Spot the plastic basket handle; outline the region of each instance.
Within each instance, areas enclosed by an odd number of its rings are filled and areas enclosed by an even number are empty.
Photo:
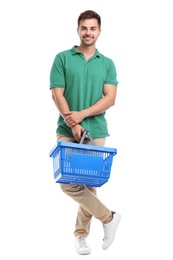
[[[85,143],[84,142],[84,140],[89,139],[90,140],[92,145],[95,145],[93,138],[91,136],[90,132],[86,130],[85,129],[82,135],[82,137],[80,143],[81,144]]]

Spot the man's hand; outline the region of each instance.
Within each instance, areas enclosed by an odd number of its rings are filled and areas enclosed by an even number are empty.
[[[80,142],[81,140],[82,134],[84,131],[85,130],[81,125],[77,124],[73,127],[71,127],[72,132],[74,137],[77,142]]]
[[[64,112],[64,120],[67,125],[67,126],[72,127],[76,126],[75,125],[80,123],[84,118],[84,114],[81,110],[81,112],[75,111],[70,111],[68,112]]]

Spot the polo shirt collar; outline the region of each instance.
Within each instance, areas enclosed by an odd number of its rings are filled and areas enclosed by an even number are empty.
[[[75,45],[74,45],[71,50],[73,56],[74,55],[78,53],[81,53],[79,52],[78,52],[76,48],[79,46]],[[99,57],[100,59],[100,54],[98,50],[96,48],[96,51],[93,57]]]

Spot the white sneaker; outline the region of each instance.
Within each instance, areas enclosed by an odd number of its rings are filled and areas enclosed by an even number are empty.
[[[109,223],[105,224],[103,224],[104,235],[102,247],[104,250],[108,248],[111,245],[114,240],[116,231],[121,218],[121,215],[118,213],[112,212],[112,216],[113,218]]]
[[[87,242],[85,237],[79,236],[78,235],[75,239],[75,246],[78,254],[82,255],[86,255],[90,254],[91,250]]]

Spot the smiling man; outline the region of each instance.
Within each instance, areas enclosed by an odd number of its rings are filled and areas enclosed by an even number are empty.
[[[57,122],[57,130],[56,128],[57,141],[72,142],[80,142],[82,134],[85,130],[89,131],[94,141],[95,145],[101,146],[105,146],[106,137],[109,136],[105,115],[107,110],[115,104],[118,83],[116,70],[114,62],[109,58],[100,53],[96,48],[96,42],[101,33],[101,16],[92,10],[87,10],[80,14],[78,18],[77,32],[80,39],[80,44],[74,46],[70,49],[58,53],[53,62],[50,74],[50,87],[52,94],[52,98],[59,112],[59,116]],[[121,218],[120,214],[111,210],[102,203],[97,196],[95,187],[89,187],[84,185],[68,184],[60,184],[61,190],[69,196],[79,204],[74,232],[75,238],[75,244],[77,252],[82,255],[91,253],[91,249],[85,238],[89,235],[92,216],[98,219],[103,224],[103,239],[102,248],[106,249],[113,243],[117,227]],[[86,144],[91,144],[88,140]]]

